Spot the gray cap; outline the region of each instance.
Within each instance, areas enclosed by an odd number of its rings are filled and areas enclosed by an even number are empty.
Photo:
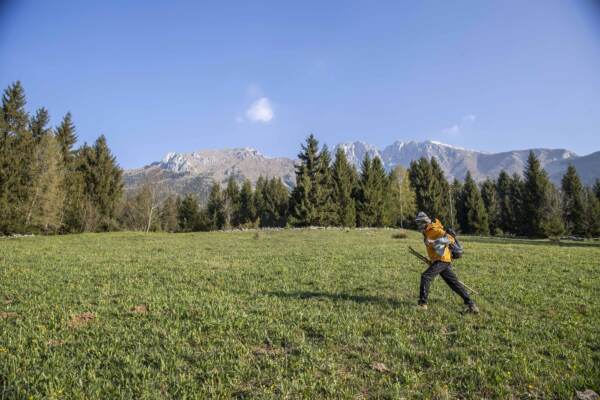
[[[418,213],[415,219],[415,221],[417,224],[422,223],[430,224],[431,223],[431,219],[422,211]]]

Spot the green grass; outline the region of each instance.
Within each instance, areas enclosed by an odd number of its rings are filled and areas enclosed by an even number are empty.
[[[572,398],[575,390],[600,389],[600,247],[561,247],[553,245],[475,242],[465,238],[466,256],[455,264],[459,277],[482,294],[476,297],[482,312],[479,316],[461,314],[462,303],[438,277],[433,283],[428,312],[415,309],[422,265],[405,250],[408,243],[423,250],[418,234],[410,233],[408,239],[394,239],[390,230],[358,231],[302,231],[176,234],[111,233],[0,240],[0,398],[133,399],[164,398],[475,398]],[[73,318],[87,311],[96,318],[74,325]],[[137,305],[147,305],[148,313],[130,311]],[[386,368],[375,368],[373,363],[383,363]]]

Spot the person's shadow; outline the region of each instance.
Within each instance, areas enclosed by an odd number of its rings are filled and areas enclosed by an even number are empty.
[[[359,303],[375,303],[389,305],[395,307],[410,305],[414,303],[407,300],[401,300],[393,298],[385,298],[376,296],[355,294],[339,293],[332,293],[317,291],[294,291],[290,292],[276,291],[265,292],[264,295],[274,296],[282,298],[295,299],[328,299],[336,302],[341,301],[351,301]]]

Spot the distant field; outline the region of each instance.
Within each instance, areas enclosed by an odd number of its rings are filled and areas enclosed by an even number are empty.
[[[405,250],[408,243],[423,251],[418,234],[411,233],[409,239],[392,239],[392,231],[306,231],[172,234],[110,233],[0,240],[0,398],[100,399],[205,398],[387,398],[391,399],[454,398],[572,398],[575,390],[600,389],[600,247],[590,246],[561,247],[547,244],[493,243],[466,240],[466,256],[456,264],[459,277],[479,292],[480,316],[461,315],[462,303],[439,278],[433,284],[428,312],[415,310],[421,264]]]

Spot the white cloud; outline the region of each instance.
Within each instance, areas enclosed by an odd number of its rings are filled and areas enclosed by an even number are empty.
[[[459,133],[461,128],[460,127],[458,124],[455,124],[450,127],[446,128],[442,130],[444,134],[457,134]]]
[[[246,116],[250,121],[255,122],[268,123],[274,118],[274,114],[273,109],[270,102],[268,98],[262,97],[254,102],[246,112]]]
[[[442,133],[444,134],[453,135],[458,135],[466,126],[470,125],[475,122],[476,118],[476,116],[472,114],[468,114],[468,115],[463,116],[460,122],[452,125],[452,126],[442,129]]]

